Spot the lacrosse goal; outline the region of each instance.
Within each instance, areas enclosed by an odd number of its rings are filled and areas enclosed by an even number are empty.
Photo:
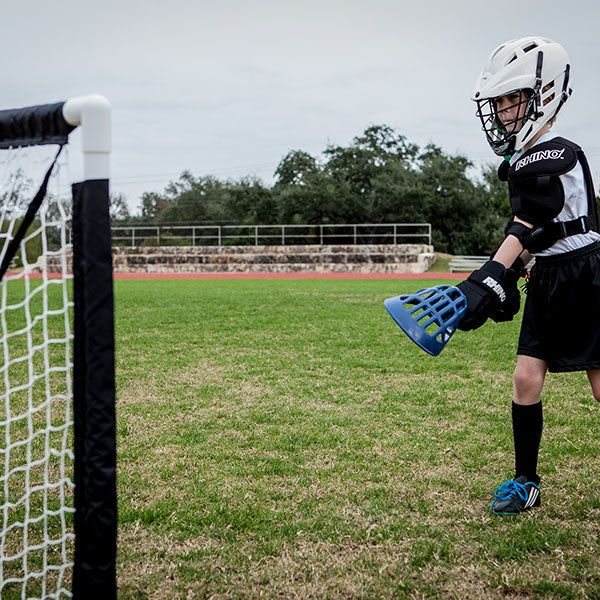
[[[113,299],[109,204],[110,105],[102,96],[83,96],[59,103],[0,111],[0,405],[0,599],[51,598],[116,599],[115,559],[117,518]]]

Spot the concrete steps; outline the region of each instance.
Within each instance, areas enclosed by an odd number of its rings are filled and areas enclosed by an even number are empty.
[[[427,270],[434,260],[433,246],[421,244],[384,245],[322,245],[266,246],[223,246],[113,247],[113,266],[116,273],[188,273],[219,272],[277,273],[304,272],[329,273],[421,273]],[[47,262],[49,271],[58,270],[53,258],[49,257]]]
[[[417,273],[427,271],[434,258],[432,246],[417,244],[400,245],[298,246],[235,246],[159,247],[114,248],[113,259],[115,272],[315,272],[362,272]]]

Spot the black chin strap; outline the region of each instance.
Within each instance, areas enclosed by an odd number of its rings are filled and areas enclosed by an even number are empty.
[[[577,152],[578,158],[583,170],[588,203],[588,213],[587,217],[589,222],[589,228],[600,233],[600,225],[598,219],[598,209],[595,194],[593,181],[588,161],[583,151],[580,148]]]
[[[556,116],[563,105],[569,97],[572,91],[568,86],[570,78],[570,64],[567,64],[565,69],[562,89],[560,102],[553,117],[557,117]]]
[[[28,229],[32,224],[44,198],[46,195],[48,183],[54,167],[64,146],[60,145],[59,149],[53,161],[45,175],[41,185],[28,207],[25,215],[15,235],[8,245],[4,257],[0,266],[0,280],[3,278],[11,263]]]
[[[542,110],[541,101],[542,74],[543,60],[543,51],[540,50],[537,55],[536,74],[536,80],[535,85],[533,89],[532,97],[534,104],[534,112],[532,116],[532,120],[536,120],[544,114]]]

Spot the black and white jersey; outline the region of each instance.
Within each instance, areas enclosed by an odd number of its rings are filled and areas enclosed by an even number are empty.
[[[552,221],[566,222],[588,214],[588,202],[583,169],[579,161],[573,169],[559,176],[564,190],[564,205],[560,213]],[[582,248],[600,239],[600,234],[593,230],[583,234],[577,234],[559,239],[555,244],[544,250],[533,255],[535,256],[549,256],[561,254]],[[540,137],[534,146],[551,140],[560,136],[552,131]],[[520,159],[521,152],[512,156],[510,162],[511,166]]]

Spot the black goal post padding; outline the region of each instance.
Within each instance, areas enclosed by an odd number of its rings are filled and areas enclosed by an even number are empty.
[[[56,144],[62,145],[66,143],[69,133],[75,128],[66,122],[62,113],[64,102],[40,105],[17,109],[0,110],[0,149],[3,149],[37,145]]]
[[[0,279],[4,276],[39,208],[46,194],[47,186],[55,164],[63,147],[68,141],[68,135],[75,128],[66,122],[63,116],[64,101],[52,104],[39,105],[17,109],[0,110],[0,149],[18,148],[38,145],[59,144],[59,149],[55,158],[48,169],[38,190],[30,203],[26,214],[17,232],[7,248],[0,266]]]
[[[108,203],[108,180],[91,180],[73,185],[73,233],[74,317],[74,366],[75,510],[75,563],[73,575],[73,598],[84,600],[108,600],[116,598],[116,576],[115,569],[117,526],[116,463],[116,426],[115,411],[113,289],[110,226]]]

